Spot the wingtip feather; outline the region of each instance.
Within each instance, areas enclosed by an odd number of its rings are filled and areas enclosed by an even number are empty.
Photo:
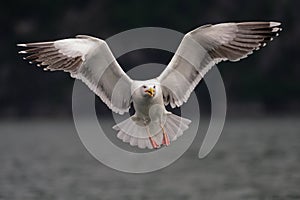
[[[17,44],[17,46],[22,47],[27,47],[27,45],[25,44]]]
[[[281,25],[281,23],[279,22],[270,22],[270,27],[276,27]]]

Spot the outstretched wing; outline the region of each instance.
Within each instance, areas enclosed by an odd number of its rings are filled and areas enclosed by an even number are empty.
[[[22,44],[18,44],[18,46],[29,48],[28,49],[18,52],[22,54],[30,54],[23,58],[26,60],[30,60],[31,63],[37,63],[38,66],[42,67],[46,70],[54,71],[55,70],[62,70],[70,73],[72,77],[82,80],[92,91],[100,97],[103,102],[107,104],[107,106],[115,112],[121,114],[129,111],[131,100],[131,85],[132,81],[126,74],[119,65],[113,55],[105,41],[93,37],[80,35],[74,38],[59,40],[51,42],[46,42]]]
[[[185,35],[171,61],[162,73],[157,79],[162,85],[164,101],[166,105],[170,103],[171,107],[178,107],[188,100],[191,93],[203,77],[212,67],[214,65],[222,61],[237,61],[246,57],[262,47],[264,47],[268,41],[272,41],[274,36],[278,36],[278,32],[282,30],[280,27],[281,24],[277,22],[245,22],[241,23],[225,23],[213,25],[206,25],[198,28],[190,32]]]

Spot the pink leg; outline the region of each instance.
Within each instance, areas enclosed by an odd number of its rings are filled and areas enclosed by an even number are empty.
[[[159,146],[151,136],[149,138],[151,144],[154,149],[158,149],[159,147]]]
[[[170,145],[170,142],[168,134],[166,133],[165,132],[164,128],[161,126],[163,133],[163,139],[162,144],[166,145],[166,146]]]

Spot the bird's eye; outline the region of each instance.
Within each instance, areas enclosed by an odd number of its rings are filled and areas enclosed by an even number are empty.
[[[144,89],[148,87],[144,86],[146,85],[142,86]]]
[[[154,84],[153,88],[155,89],[156,86]]]

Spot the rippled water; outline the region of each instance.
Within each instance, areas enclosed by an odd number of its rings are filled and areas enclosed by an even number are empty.
[[[228,119],[221,137],[219,141],[209,156],[202,160],[197,159],[198,150],[201,137],[197,137],[197,142],[177,161],[172,165],[160,171],[146,174],[126,174],[107,168],[96,160],[89,154],[81,143],[71,121],[0,122],[0,199],[14,200],[39,199],[37,200],[58,199],[70,200],[85,199],[131,200],[150,199],[178,200],[185,199],[206,200],[264,199],[300,199],[300,119],[256,119],[232,120]]]

